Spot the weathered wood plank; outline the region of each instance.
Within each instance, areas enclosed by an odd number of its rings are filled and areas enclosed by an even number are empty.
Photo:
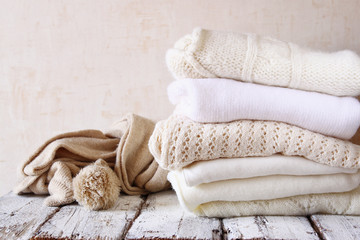
[[[0,239],[29,239],[49,218],[59,210],[59,208],[53,207],[47,207],[43,205],[44,196],[27,195],[23,195],[19,196],[13,193],[8,194],[0,198]]]
[[[87,239],[136,239],[222,239],[279,239],[319,239],[317,232],[322,239],[360,239],[360,217],[350,216],[324,215],[314,215],[310,217],[315,231],[306,217],[282,217],[268,216],[244,217],[223,219],[207,218],[200,218],[183,211],[179,204],[174,192],[169,191],[160,193],[149,195],[145,203],[142,197],[134,196],[121,196],[114,207],[106,211],[87,211],[82,207],[75,204],[57,208],[43,206],[44,196],[26,195],[19,196],[11,193],[0,198],[0,239]]]
[[[184,211],[179,204],[175,192],[171,191],[168,191],[150,195],[141,211],[140,215],[135,220],[126,237],[126,239],[221,239],[221,221],[218,219],[197,217]]]
[[[328,215],[314,215],[310,218],[312,221],[314,226],[317,230],[322,238],[327,240],[342,239],[347,240],[356,239],[360,239],[360,216],[350,216]]]
[[[124,234],[140,209],[144,201],[140,196],[129,196],[121,195],[115,205],[110,209],[102,211],[89,211],[76,204],[64,206],[50,219],[42,226],[34,237],[36,239],[60,239],[122,239]]]
[[[319,239],[317,234],[306,217],[301,217],[279,216],[256,216],[254,217],[243,217],[223,219],[223,224],[224,234],[226,239]]]

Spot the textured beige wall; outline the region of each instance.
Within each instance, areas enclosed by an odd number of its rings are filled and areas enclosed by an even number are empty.
[[[0,194],[7,193],[15,183],[16,169],[22,161],[30,155],[40,143],[55,134],[70,130],[90,128],[104,128],[127,112],[134,112],[156,120],[165,118],[172,112],[172,106],[168,103],[166,95],[166,86],[172,79],[166,68],[164,60],[165,51],[181,36],[192,31],[197,26],[213,29],[260,33],[315,48],[330,50],[351,49],[360,53],[360,0],[246,0],[219,1],[211,0],[178,0],[174,1],[164,0],[141,1],[137,0],[79,0],[56,1],[40,0],[34,1],[9,0],[1,1],[0,18]]]

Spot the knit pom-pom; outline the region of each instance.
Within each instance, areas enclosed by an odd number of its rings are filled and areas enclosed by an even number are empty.
[[[74,196],[77,202],[82,205],[87,209],[92,210],[96,210],[107,209],[113,206],[119,196],[120,190],[120,181],[115,173],[108,165],[103,159],[99,159],[93,164],[83,168],[73,180]]]

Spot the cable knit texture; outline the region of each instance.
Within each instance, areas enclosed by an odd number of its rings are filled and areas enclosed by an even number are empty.
[[[195,121],[204,122],[228,122],[243,119],[280,121],[284,122],[326,135],[344,139],[350,139],[356,132],[360,124],[360,104],[358,100],[352,97],[339,97],[313,92],[247,83],[225,79],[182,79],[169,84],[168,91],[169,100],[176,105],[175,114],[184,115]]]
[[[215,217],[224,217],[222,218],[231,217],[245,216],[264,215],[297,215],[326,214],[353,215],[360,215],[360,187],[350,192],[338,193],[312,194],[289,197],[277,199],[250,201],[217,201],[201,204],[198,208],[193,211],[193,213],[200,216]]]
[[[360,58],[354,52],[347,50],[331,53],[323,52],[302,48],[294,44],[281,41],[271,38],[248,34],[214,31],[196,28],[191,35],[187,35],[176,42],[173,49],[168,50],[166,57],[167,66],[174,76],[184,78],[228,78],[247,82],[286,87],[310,91],[315,91],[337,96],[360,96]]]
[[[350,142],[326,136],[280,122],[242,120],[229,123],[213,124],[202,124],[191,120],[185,117],[176,115],[172,115],[168,119],[158,122],[153,133],[149,141],[149,149],[161,167],[166,169],[173,170],[181,168],[195,161],[210,160],[221,158],[229,158],[255,156],[270,156],[274,154],[279,153],[290,156],[302,156],[313,161],[331,166],[349,168],[360,168],[360,146]]]

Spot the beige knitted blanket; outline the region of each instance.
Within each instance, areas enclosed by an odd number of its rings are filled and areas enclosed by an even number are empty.
[[[159,165],[164,168],[169,170],[173,170],[181,168],[195,161],[210,160],[220,158],[227,158],[257,156],[270,156],[277,153],[290,156],[302,156],[313,161],[331,166],[347,168],[360,168],[360,146],[350,142],[326,136],[280,122],[240,120],[228,123],[214,124],[202,124],[191,120],[182,116],[172,115],[167,119],[157,123],[153,134],[150,139],[149,144],[150,151],[154,156]]]
[[[51,194],[45,201],[45,204],[49,206],[57,206],[73,202],[74,200],[72,182],[72,178],[84,167],[94,162],[100,158],[104,159],[115,171],[120,180],[122,191],[130,195],[150,193],[168,189],[170,185],[166,178],[168,172],[160,168],[149,151],[147,145],[154,128],[154,122],[134,114],[129,114],[118,122],[109,130],[104,133],[97,130],[87,130],[65,133],[54,137],[45,142],[29,159],[24,162],[21,168],[21,178],[13,192],[20,193]]]

